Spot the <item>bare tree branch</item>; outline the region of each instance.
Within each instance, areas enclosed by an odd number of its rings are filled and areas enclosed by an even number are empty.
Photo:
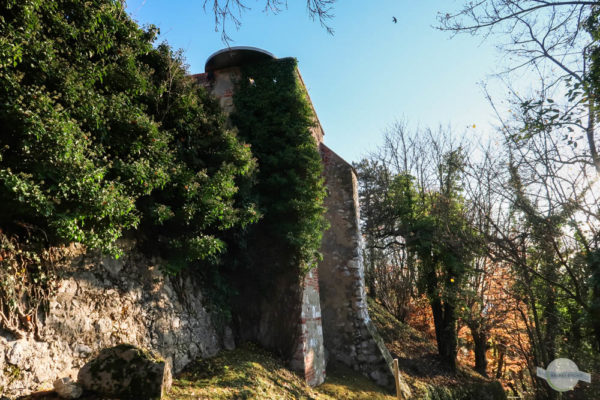
[[[228,21],[232,22],[236,30],[242,25],[241,21],[243,13],[249,10],[248,0],[204,0],[203,7],[206,12],[209,8],[214,15],[215,25],[215,31],[221,31],[222,40],[226,43],[232,42],[232,38],[229,36],[227,24]],[[333,7],[337,0],[306,0],[307,10],[310,18],[314,20],[318,20],[321,25],[329,34],[335,33],[329,24],[329,20],[333,17]],[[264,12],[271,12],[276,14],[287,8],[287,0],[260,0],[264,2]]]

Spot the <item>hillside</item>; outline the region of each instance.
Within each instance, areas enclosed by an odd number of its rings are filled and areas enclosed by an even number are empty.
[[[190,365],[174,379],[168,400],[227,399],[296,399],[335,400],[339,399],[360,400],[395,400],[395,396],[344,365],[328,363],[326,383],[314,388],[308,387],[299,376],[288,370],[280,359],[249,342],[232,351],[223,351],[216,358],[200,359]],[[454,377],[442,368],[436,358],[436,346],[426,336],[407,325],[399,322],[380,305],[369,300],[370,316],[394,357],[398,358],[401,373],[411,389],[414,399],[443,400],[498,400],[506,398],[499,383],[483,379],[466,367],[460,365],[458,374]],[[58,399],[50,396],[34,396],[40,400],[53,400]],[[99,399],[95,397],[87,397],[88,400]],[[22,399],[35,398],[31,396]]]
[[[394,400],[395,396],[376,386],[356,372],[338,364],[328,364],[326,383],[315,388],[310,388],[297,376],[285,368],[282,362],[263,350],[251,345],[246,345],[230,352],[224,352],[216,358],[198,361],[176,379],[169,400],[214,399],[258,399],[262,398],[275,399],[369,399]],[[411,388],[414,399],[464,400],[471,399],[487,400],[505,399],[500,383],[483,379],[466,367],[460,366],[458,376],[452,376],[441,367],[437,361],[435,344],[418,331],[398,321],[381,306],[370,300],[369,305],[370,316],[394,357],[399,359],[401,373]]]
[[[175,379],[168,400],[217,399],[317,399],[322,400],[345,399],[368,399],[391,400],[395,398],[360,375],[339,365],[329,369],[326,383],[315,388],[308,387],[300,377],[286,369],[281,361],[269,353],[251,344],[246,344],[233,351],[225,351],[215,358],[204,360],[198,360]]]
[[[476,373],[470,368],[459,364],[457,375],[452,375],[443,368],[437,358],[437,349],[435,344],[422,333],[405,324],[398,321],[380,305],[369,299],[369,312],[374,323],[385,342],[393,357],[398,359],[400,372],[410,387],[415,399],[464,400],[472,399],[485,400],[505,399],[506,397],[499,382],[485,379]]]
[[[281,361],[253,345],[247,344],[233,351],[225,352],[213,359],[199,360],[192,365],[175,380],[169,400],[211,399],[319,399],[369,399],[394,400],[395,396],[376,386],[359,374],[341,365],[332,363],[328,365],[326,383],[315,388],[310,388],[296,375],[286,369]],[[401,373],[411,388],[414,399],[465,400],[469,399],[492,400],[506,398],[499,383],[483,379],[466,367],[460,366],[458,376],[452,376],[441,368],[436,358],[436,346],[422,334],[409,326],[399,322],[380,305],[369,299],[369,311],[373,321],[394,357],[399,359]]]

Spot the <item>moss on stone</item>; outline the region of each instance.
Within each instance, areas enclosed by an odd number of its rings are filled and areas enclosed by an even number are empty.
[[[111,396],[116,396],[123,399],[160,399],[167,366],[165,362],[151,352],[129,344],[121,344],[112,348],[102,350],[96,358],[81,369],[79,376],[80,383],[87,389]]]

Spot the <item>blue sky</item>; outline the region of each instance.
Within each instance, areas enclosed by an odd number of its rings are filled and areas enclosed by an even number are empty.
[[[487,136],[492,131],[495,119],[479,84],[501,68],[502,58],[491,42],[482,42],[481,38],[464,35],[451,38],[449,33],[434,30],[437,12],[447,12],[460,7],[462,1],[442,0],[338,0],[330,25],[335,31],[333,37],[307,16],[305,0],[290,0],[288,8],[277,15],[262,12],[263,0],[247,0],[252,9],[242,15],[242,26],[238,31],[230,23],[228,31],[233,40],[230,46],[252,46],[262,48],[279,57],[295,56],[299,62],[299,67],[324,130],[326,144],[348,161],[356,161],[380,144],[382,132],[396,120],[406,120],[411,127],[431,127],[451,125],[456,132],[476,136]],[[139,24],[156,24],[161,30],[160,40],[167,40],[173,47],[183,49],[192,73],[204,72],[204,63],[211,54],[226,46],[215,28],[213,15],[203,10],[203,0],[127,0],[128,11]],[[492,93],[499,99],[504,95],[499,85],[492,85]],[[392,15],[399,21],[392,23]]]

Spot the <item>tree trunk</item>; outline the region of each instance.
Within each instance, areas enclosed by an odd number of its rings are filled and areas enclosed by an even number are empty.
[[[450,371],[455,372],[456,368],[457,345],[456,320],[455,308],[451,301],[442,302],[438,288],[438,278],[436,274],[435,267],[431,260],[424,261],[424,266],[426,273],[426,292],[431,305],[434,322],[438,351],[438,353],[443,364],[448,367]]]
[[[600,351],[600,306],[596,304],[592,305],[592,324],[595,335],[596,343],[597,347],[597,351]],[[597,284],[593,291],[593,295],[596,302],[600,302],[600,288]]]
[[[370,251],[369,259],[369,271],[368,288],[370,293],[370,297],[374,299],[377,299],[376,285],[375,260],[375,253],[373,248],[371,247],[369,251]]]
[[[497,366],[496,375],[495,374],[496,379],[500,379],[502,377],[502,373],[504,365],[505,345],[501,343],[498,347],[498,352],[500,353],[498,362]]]
[[[588,125],[586,129],[586,134],[591,157],[597,173],[600,174],[600,158],[597,151],[594,135],[595,125],[595,110],[594,112],[595,105],[591,95],[589,96],[588,105]]]
[[[482,375],[482,376],[487,377],[487,360],[486,356],[487,348],[487,333],[483,327],[477,322],[472,322],[468,324],[473,338],[475,357],[475,371]]]
[[[591,272],[592,280],[592,300],[590,310],[591,321],[595,336],[597,348],[600,352],[600,257],[598,254],[599,249],[590,255],[590,260],[588,261]]]
[[[431,299],[431,304],[434,321],[436,336],[438,347],[438,353],[444,365],[448,367],[452,372],[456,372],[457,340],[455,327],[456,325],[456,319],[453,306],[447,303],[443,304],[439,298]]]

